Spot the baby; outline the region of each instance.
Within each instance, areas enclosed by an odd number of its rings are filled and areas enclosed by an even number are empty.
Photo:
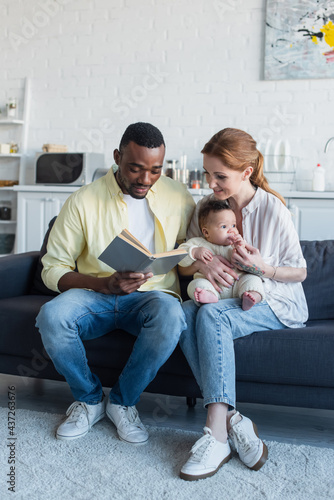
[[[233,250],[236,246],[244,246],[244,240],[238,232],[236,225],[236,216],[232,210],[225,201],[210,199],[203,203],[199,211],[198,218],[200,228],[204,237],[195,237],[179,246],[188,251],[188,255],[178,265],[188,267],[196,260],[200,260],[205,263],[212,261],[214,255],[220,255],[231,261]],[[239,280],[234,283],[231,288],[223,287],[220,293],[216,291],[212,284],[200,272],[194,273],[194,279],[189,283],[187,291],[190,298],[194,300],[198,305],[208,303],[218,302],[219,299],[238,298],[242,299],[242,309],[246,311],[264,299],[264,293],[263,284],[261,278],[252,274],[245,273],[235,269],[239,276]]]

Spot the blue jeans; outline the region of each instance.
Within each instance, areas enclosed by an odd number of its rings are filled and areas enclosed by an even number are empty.
[[[242,311],[240,299],[224,299],[212,304],[206,304],[199,307],[192,301],[185,301],[182,306],[186,316],[187,328],[181,335],[180,344],[200,388],[204,399],[204,406],[217,402],[223,402],[235,408],[235,361],[233,340],[240,337],[246,336],[256,331],[279,329],[287,328],[279,320],[265,301],[257,304],[247,311]]]
[[[155,376],[158,370],[174,351],[181,333],[186,327],[184,314],[179,299],[161,291],[135,292],[125,296],[109,295],[82,289],[71,289],[61,294],[43,306],[37,316],[36,325],[40,332],[44,346],[57,371],[65,377],[76,400],[94,405],[102,400],[102,386],[100,380],[89,368],[83,341],[100,337],[115,329],[122,329],[137,337],[133,350],[117,382],[113,387],[109,396],[112,403],[128,406],[134,405],[138,402],[140,395]]]

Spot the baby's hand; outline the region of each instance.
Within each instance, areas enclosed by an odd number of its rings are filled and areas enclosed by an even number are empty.
[[[211,262],[213,258],[213,255],[210,250],[203,247],[197,247],[192,250],[192,257],[197,260],[200,260],[205,263],[207,262]]]
[[[230,240],[232,245],[236,248],[237,247],[244,247],[245,243],[241,235],[239,234],[230,234],[229,236],[229,240]]]

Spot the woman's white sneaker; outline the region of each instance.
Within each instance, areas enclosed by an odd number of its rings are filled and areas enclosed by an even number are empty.
[[[215,474],[221,466],[230,460],[231,454],[229,443],[223,443],[216,440],[212,435],[212,431],[208,427],[204,427],[204,434],[194,445],[191,450],[191,456],[181,469],[180,477],[185,480],[190,481],[207,478]]]
[[[85,436],[93,425],[100,420],[104,418],[105,414],[105,399],[101,402],[94,405],[89,405],[83,402],[76,401],[70,405],[66,413],[67,417],[65,421],[59,426],[56,432],[56,438],[62,440],[73,440]]]
[[[240,460],[248,467],[253,470],[259,470],[264,464],[268,457],[268,451],[267,447],[259,437],[256,425],[248,418],[241,415],[238,411],[230,418],[230,423],[231,427],[228,433],[239,455]]]
[[[147,442],[149,435],[141,421],[137,409],[133,406],[124,406],[111,403],[109,397],[108,399],[106,410],[107,415],[116,427],[119,438],[124,441],[131,444],[143,444]]]

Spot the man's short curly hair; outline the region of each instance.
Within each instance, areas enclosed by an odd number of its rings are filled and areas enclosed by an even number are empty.
[[[204,201],[201,205],[198,214],[198,220],[199,226],[201,230],[206,225],[210,212],[218,212],[222,210],[232,210],[227,200],[218,200],[212,197],[211,197]]]
[[[132,141],[138,145],[148,148],[157,148],[165,144],[163,136],[159,129],[151,124],[142,122],[138,122],[128,126],[123,135],[120,142],[119,149],[120,152]]]

